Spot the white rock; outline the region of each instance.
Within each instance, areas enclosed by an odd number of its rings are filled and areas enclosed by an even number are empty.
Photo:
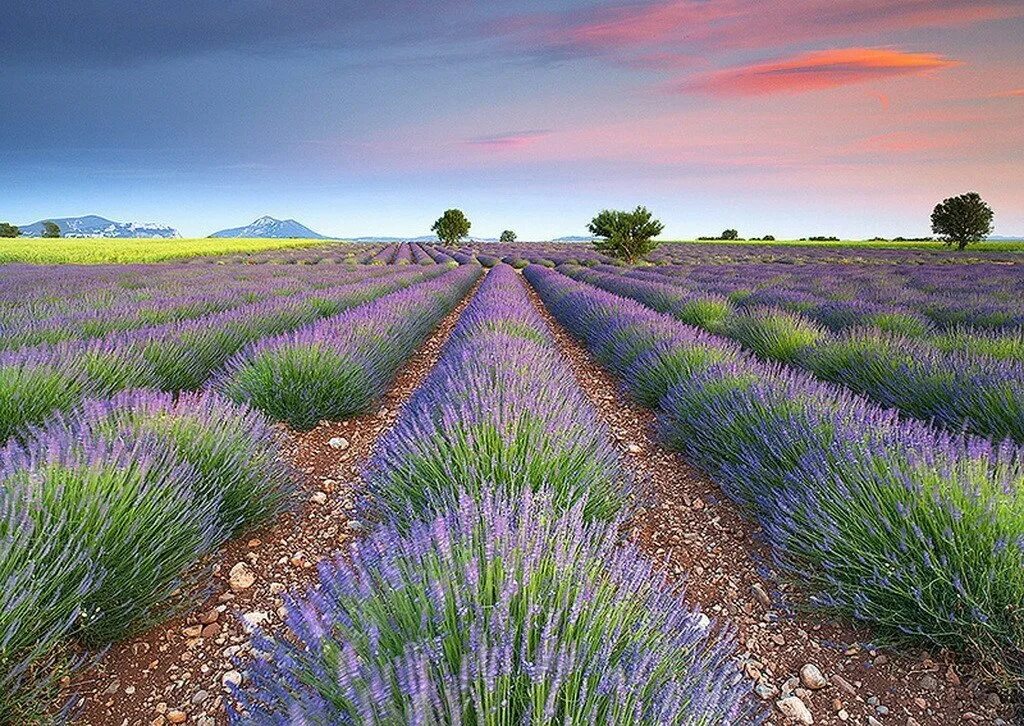
[[[229,584],[232,590],[236,591],[245,590],[252,586],[255,580],[255,574],[245,562],[239,562],[231,568],[229,575]]]
[[[261,611],[254,611],[243,614],[243,619],[248,626],[253,627],[257,627],[265,623],[269,620],[270,616],[267,612]]]
[[[819,668],[813,664],[809,663],[802,666],[800,673],[800,679],[803,685],[808,689],[817,690],[825,687],[829,683],[823,675]]]
[[[336,450],[343,450],[348,448],[350,444],[346,438],[342,437],[333,437],[328,441],[328,445],[332,448]]]
[[[243,680],[242,674],[235,670],[229,670],[222,677],[222,683],[224,686],[233,685],[240,686]]]
[[[814,723],[813,716],[801,699],[795,696],[791,696],[776,702],[776,704],[780,711],[787,717],[801,724],[809,725]]]

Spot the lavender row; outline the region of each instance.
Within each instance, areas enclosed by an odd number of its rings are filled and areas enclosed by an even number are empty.
[[[846,264],[785,266],[768,264],[712,264],[689,267],[657,267],[632,271],[627,274],[679,284],[727,296],[740,305],[780,306],[808,316],[834,331],[865,324],[876,325],[890,331],[921,336],[934,330],[966,325],[979,329],[1005,330],[1020,327],[1024,322],[1024,305],[1020,302],[1024,289],[1024,275],[1018,265],[979,263],[971,265],[918,265],[870,266]]]
[[[253,268],[219,266],[202,269],[183,269],[182,265],[161,265],[152,270],[128,270],[111,279],[104,278],[103,286],[91,290],[86,274],[81,272],[82,286],[73,290],[61,289],[60,298],[47,294],[33,300],[21,299],[6,308],[0,308],[0,340],[6,348],[32,344],[32,340],[21,340],[34,333],[40,335],[51,329],[63,334],[63,338],[101,335],[111,330],[152,325],[202,314],[203,307],[214,313],[216,307],[253,302],[265,296],[276,297],[335,286],[345,282],[354,282],[385,271],[354,267],[340,271],[323,268],[303,268],[300,272],[269,267]],[[29,280],[44,288],[54,268],[34,268]],[[62,330],[76,325],[83,330]]]
[[[547,490],[514,501],[487,491],[461,495],[456,506],[432,519],[414,521],[407,530],[388,525],[355,544],[348,557],[320,567],[321,588],[287,604],[290,637],[274,640],[256,638],[255,647],[269,655],[252,666],[250,685],[235,691],[241,706],[232,723],[278,724],[311,723],[354,724],[438,723],[451,724],[600,724],[627,725],[758,723],[763,719],[750,702],[732,659],[733,639],[712,629],[706,616],[687,608],[657,570],[630,545],[619,544],[618,522],[588,521],[581,502],[561,514]]]
[[[270,420],[211,393],[172,395],[142,391],[125,393],[106,401],[87,401],[71,415],[57,417],[19,443],[12,442],[0,450],[0,648],[0,722],[32,721],[53,703],[60,678],[88,659],[70,657],[72,640],[91,650],[138,632],[170,615],[204,579],[193,565],[224,540],[276,514],[290,504],[295,490],[291,470],[285,466]]]
[[[262,339],[246,347],[228,361],[213,384],[233,400],[245,402],[298,429],[310,429],[323,419],[337,420],[360,412],[384,393],[401,364],[412,354],[430,332],[467,292],[479,276],[479,268],[459,267],[436,278],[285,334]]]
[[[255,641],[266,657],[253,664],[250,684],[236,692],[239,704],[233,722],[262,724],[319,723],[583,724],[672,724],[759,723],[763,715],[751,701],[732,659],[735,639],[681,601],[679,592],[631,545],[621,544],[623,477],[605,431],[579,390],[516,273],[500,265],[489,274],[455,328],[438,365],[403,410],[396,426],[381,442],[367,470],[372,511],[386,520],[372,536],[357,541],[350,553],[320,567],[320,587],[287,603],[289,636]]]
[[[205,318],[151,327],[98,339],[0,352],[0,442],[29,426],[41,422],[54,411],[68,411],[85,397],[108,397],[125,388],[144,387],[175,391],[197,389],[234,354],[253,341],[290,330],[416,282],[442,273],[443,267],[422,268],[296,296],[251,304]]]
[[[272,278],[261,283],[254,280],[237,280],[230,284],[211,280],[212,288],[198,293],[178,291],[163,295],[147,295],[144,299],[121,302],[95,309],[77,310],[71,303],[64,305],[66,312],[48,317],[41,316],[38,311],[26,310],[17,317],[11,316],[0,325],[0,348],[9,349],[68,340],[85,339],[157,325],[197,319],[267,299],[277,299],[316,290],[324,285],[310,287],[303,279],[289,276]],[[333,276],[331,287],[359,282],[373,275],[359,272]],[[195,288],[202,289],[203,280],[195,280]]]
[[[490,272],[460,319],[442,353],[439,363],[405,406],[397,423],[379,442],[366,474],[371,503],[389,520],[407,522],[410,517],[422,518],[455,507],[460,490],[476,494],[489,486],[510,500],[547,486],[561,510],[583,501],[586,517],[611,518],[620,510],[625,500],[624,477],[608,433],[580,389],[549,334],[546,324],[527,296],[523,282],[511,268],[503,264]]]
[[[802,372],[760,362],[734,344],[685,325],[640,304],[534,265],[525,272],[556,317],[640,398],[658,405],[663,435],[710,475],[761,524],[782,566],[809,589],[813,603],[872,624],[889,633],[955,648],[967,646],[1017,672],[1024,670],[1024,502],[1022,450],[944,433],[918,422],[906,420],[840,388],[825,384]]]
[[[882,406],[895,408],[912,417],[937,423],[955,432],[964,431],[998,440],[1009,438],[1024,443],[1024,364],[956,350],[945,351],[909,337],[870,329],[853,329],[837,336],[801,316],[780,310],[752,308],[736,315],[718,300],[668,284],[578,267],[566,267],[565,273],[710,330],[731,337],[763,358],[804,368],[823,380],[843,385],[870,398]]]

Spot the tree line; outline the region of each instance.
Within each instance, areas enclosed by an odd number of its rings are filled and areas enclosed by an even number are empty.
[[[633,210],[601,210],[588,225],[588,230],[595,238],[594,247],[604,254],[633,263],[658,247],[656,239],[665,227],[645,206],[638,206]],[[942,200],[934,209],[931,216],[932,231],[946,245],[962,250],[972,243],[983,241],[993,232],[994,211],[975,191]],[[471,224],[465,213],[458,209],[447,209],[432,227],[441,243],[455,245],[468,236]],[[699,237],[698,240],[714,240],[737,241],[742,239],[736,229],[728,228],[716,237]],[[500,243],[510,244],[516,240],[516,233],[510,229],[501,233]],[[836,237],[817,236],[803,239],[811,241],[839,241]],[[775,241],[775,236],[765,235],[757,241]]]

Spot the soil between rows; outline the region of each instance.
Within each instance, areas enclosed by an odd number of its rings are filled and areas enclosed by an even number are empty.
[[[355,519],[353,493],[361,482],[360,473],[379,437],[394,423],[401,408],[437,362],[443,346],[478,287],[479,281],[398,373],[388,393],[372,412],[340,422],[324,422],[308,432],[295,432],[280,424],[285,458],[299,470],[301,506],[262,527],[227,543],[204,564],[213,571],[212,593],[183,614],[130,639],[114,644],[98,666],[75,681],[74,686],[80,699],[74,722],[88,726],[133,726],[140,724],[196,723],[205,726],[227,723],[224,679],[244,674],[244,662],[250,641],[243,618],[258,620],[263,631],[280,630],[284,591],[300,593],[317,583],[316,563],[336,556],[362,529],[362,523]],[[237,563],[244,563],[255,577],[250,588],[232,591],[228,574]],[[345,440],[343,448],[332,447],[329,442],[336,438]]]
[[[632,537],[671,577],[685,583],[687,601],[698,606],[719,624],[737,629],[739,644],[738,659],[753,691],[757,685],[769,707],[798,687],[817,724],[916,724],[1014,723],[1009,707],[948,653],[886,650],[872,648],[870,632],[807,610],[805,597],[773,569],[770,549],[760,537],[759,526],[742,516],[738,507],[706,476],[660,442],[655,431],[655,413],[631,400],[591,354],[556,321],[530,286],[530,298],[547,321],[553,335],[581,387],[617,441],[625,470],[633,474],[645,504],[633,519]],[[799,682],[800,669],[810,662],[832,683],[818,690],[805,689]],[[787,723],[776,708],[771,723]]]

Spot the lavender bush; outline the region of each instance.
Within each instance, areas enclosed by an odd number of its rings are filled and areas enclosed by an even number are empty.
[[[400,366],[444,316],[465,294],[480,274],[479,267],[456,268],[435,279],[387,296],[288,334],[263,340],[251,345],[229,360],[213,384],[233,401],[246,403],[298,429],[313,428],[320,420],[345,418],[363,410],[384,392]]]
[[[25,487],[18,488],[7,486],[7,474],[0,476],[0,562],[0,687],[4,696],[0,699],[0,723],[35,722],[41,719],[55,701],[61,678],[67,674],[73,662],[65,652],[65,644],[81,619],[83,597],[96,586],[100,573],[95,562],[81,549],[66,550],[64,538],[52,536],[66,526],[48,512],[33,517],[33,504],[40,497]]]
[[[81,441],[67,438],[65,432],[39,433],[27,444],[9,444],[0,454],[0,480],[5,490],[19,493],[30,506],[27,516],[36,536],[57,543],[56,552],[79,554],[96,565],[99,573],[81,595],[78,636],[92,643],[111,642],[155,621],[167,611],[162,605],[182,585],[180,573],[225,535],[218,516],[219,499],[196,497],[197,472],[192,466],[181,463],[154,439]]]
[[[756,723],[759,719],[731,658],[732,638],[715,630],[706,617],[684,606],[677,593],[631,545],[619,545],[619,523],[585,523],[582,501],[558,517],[551,514],[553,494],[528,492],[515,502],[488,492],[460,495],[457,508],[432,520],[413,521],[408,534],[387,526],[353,545],[352,556],[321,567],[321,587],[288,606],[289,637],[274,641],[259,639],[255,645],[267,656],[253,665],[251,685],[235,692],[240,704],[232,719],[238,723],[382,724],[429,723],[464,724],[707,724],[727,722]]]
[[[613,518],[625,500],[623,479],[607,430],[600,424],[550,337],[546,325],[527,297],[525,286],[509,266],[503,264],[492,269],[458,323],[436,367],[402,411],[396,426],[382,438],[368,467],[369,490],[375,507],[389,519],[403,521],[454,506],[459,489],[475,492],[492,485],[511,498],[544,485],[550,487],[557,506],[564,510],[584,500],[586,517]]]
[[[245,406],[239,406],[213,392],[191,392],[175,397],[170,394],[143,390],[125,392],[110,399],[87,400],[70,415],[56,418],[40,433],[51,436],[60,431],[76,441],[101,438],[156,439],[174,452],[177,458],[192,465],[198,474],[193,491],[198,498],[220,501],[219,516],[226,535],[236,534],[275,515],[287,507],[295,491],[293,472],[283,461],[278,437],[266,416]]]

